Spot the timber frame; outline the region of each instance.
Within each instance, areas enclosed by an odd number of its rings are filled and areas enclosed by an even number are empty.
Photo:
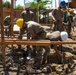
[[[1,31],[1,35],[0,44],[2,47],[2,56],[3,66],[7,65],[6,64],[5,59],[5,47],[10,44],[11,45],[15,44],[20,45],[24,44],[25,45],[30,45],[43,46],[48,46],[52,44],[58,45],[59,44],[76,44],[75,40],[74,42],[70,42],[56,41],[42,40],[14,40],[14,38],[8,39],[9,38],[5,39],[4,34],[3,20],[3,13],[2,0],[0,0],[0,19]],[[11,0],[11,4],[12,2],[11,7],[11,24],[13,24],[13,16],[12,17],[13,13],[13,1],[15,0]],[[11,30],[13,30],[13,25],[11,26]],[[12,32],[12,34],[13,34],[13,33]]]

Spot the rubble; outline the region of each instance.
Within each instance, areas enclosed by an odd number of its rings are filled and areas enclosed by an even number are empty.
[[[54,49],[50,49],[50,52],[47,60],[47,64],[43,65],[42,66],[41,64],[39,69],[35,67],[34,66],[34,61],[32,58],[30,61],[31,62],[29,65],[29,60],[28,59],[27,64],[26,66],[26,61],[24,57],[23,59],[23,54],[26,50],[25,47],[27,46],[23,45],[22,46],[22,50],[18,50],[18,46],[16,45],[12,46],[15,48],[12,49],[10,45],[6,47],[6,65],[5,69],[2,65],[2,55],[1,55],[2,53],[0,48],[0,75],[76,75],[76,45],[74,44],[65,44],[63,45],[62,46],[62,50],[63,56],[62,60],[60,57],[55,51]],[[73,36],[72,38],[69,38],[65,41],[76,41],[76,35],[74,38],[75,33],[76,33],[75,31],[72,36]],[[63,63],[59,63],[60,59],[62,62]]]

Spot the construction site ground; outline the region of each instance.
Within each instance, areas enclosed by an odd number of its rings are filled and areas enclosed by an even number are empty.
[[[28,66],[28,63],[27,65],[23,64],[20,64],[24,62],[23,61],[21,62],[22,58],[22,54],[24,52],[20,50],[18,51],[17,49],[13,50],[15,49],[11,49],[11,47],[9,47],[10,45],[6,47],[5,54],[6,52],[6,65],[7,66],[3,67],[2,62],[2,53],[0,48],[0,75],[76,75],[76,44],[63,44],[62,47],[63,58],[61,59],[62,61],[62,63],[59,63],[60,57],[55,51],[54,49],[50,49],[50,52],[47,60],[47,64],[43,65],[41,65],[39,69],[33,67],[33,65]],[[73,32],[72,30],[71,37],[72,38],[67,38],[66,42],[67,40],[68,42],[72,41],[76,41],[76,26],[73,28],[75,28]],[[22,45],[23,49],[25,48],[25,45]],[[31,63],[33,63],[32,59],[33,60],[32,58]]]

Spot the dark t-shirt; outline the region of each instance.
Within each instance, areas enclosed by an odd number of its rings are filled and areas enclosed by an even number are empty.
[[[24,10],[21,14],[21,15],[23,18],[25,22],[31,21],[34,17],[34,15],[32,11],[28,11]]]
[[[60,20],[61,21],[63,17],[63,11],[61,10],[55,9],[52,13],[52,14],[56,20]]]

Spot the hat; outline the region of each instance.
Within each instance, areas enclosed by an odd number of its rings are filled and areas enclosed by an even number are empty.
[[[20,26],[18,27],[22,28],[23,22],[24,20],[21,18],[16,21],[17,26]]]
[[[61,1],[60,4],[61,5],[64,7],[66,4],[66,2],[65,1]]]
[[[69,11],[70,13],[74,13],[74,9],[70,9]]]
[[[64,31],[63,30],[60,34],[62,40],[66,40],[68,37],[68,33]]]
[[[25,3],[25,8],[29,8],[30,7],[30,3]]]

